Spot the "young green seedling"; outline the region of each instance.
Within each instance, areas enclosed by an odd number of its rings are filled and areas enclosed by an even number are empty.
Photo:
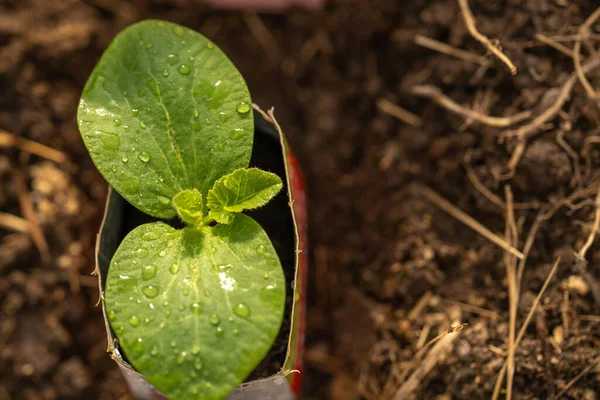
[[[144,224],[131,231],[123,240],[111,261],[104,294],[108,318],[127,360],[158,389],[171,399],[221,399],[244,380],[269,351],[282,323],[285,298],[285,280],[279,259],[267,235],[260,225],[242,211],[265,205],[282,187],[281,179],[274,174],[248,167],[253,145],[254,126],[250,95],[242,76],[221,50],[201,35],[184,27],[161,21],[145,21],[129,27],[117,36],[101,58],[84,88],[78,111],[78,123],[85,144],[96,166],[110,184],[130,203],[146,214],[165,220],[178,216],[187,225],[182,229],[175,229],[165,222]]]

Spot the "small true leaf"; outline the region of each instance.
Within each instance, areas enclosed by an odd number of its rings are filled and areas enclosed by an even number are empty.
[[[239,169],[217,180],[208,194],[207,205],[210,210],[209,215],[219,222],[224,223],[230,223],[233,218],[233,213],[238,213],[244,210],[257,208],[264,205],[282,189],[282,180],[275,174],[254,168],[249,169]]]
[[[135,229],[126,236],[113,258],[105,290],[105,301],[112,328],[119,337],[119,343],[129,362],[168,398],[181,400],[192,399],[214,400],[223,398],[246,378],[267,353],[275,340],[282,320],[285,300],[285,279],[277,254],[263,229],[250,217],[240,213],[230,225],[206,226],[176,230],[163,223],[146,224]],[[158,252],[158,256],[151,256],[151,252]]]
[[[242,76],[224,53],[205,37],[187,28],[167,22],[149,20],[132,25],[119,34],[104,53],[85,86],[78,109],[79,129],[93,161],[105,178],[126,200],[145,213],[161,218],[171,218],[177,214],[171,199],[181,190],[197,188],[204,197],[216,179],[237,169],[248,166],[252,149],[254,126],[250,95]]]
[[[179,215],[184,222],[191,225],[196,226],[201,224],[203,217],[203,205],[202,196],[198,190],[194,189],[192,190],[183,190],[174,197],[173,201]]]

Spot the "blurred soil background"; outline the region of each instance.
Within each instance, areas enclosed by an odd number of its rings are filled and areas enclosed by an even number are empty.
[[[124,381],[108,354],[93,268],[94,239],[100,223],[107,186],[91,162],[78,133],[75,116],[81,90],[100,55],[118,31],[141,18],[162,18],[181,23],[210,37],[229,55],[247,79],[255,103],[274,110],[303,166],[309,183],[311,247],[310,292],[304,399],[482,399],[495,397],[519,399],[598,399],[600,391],[600,241],[595,241],[600,219],[600,25],[597,1],[553,0],[330,0],[322,12],[294,11],[281,15],[218,11],[184,1],[112,0],[1,0],[0,15],[0,399],[129,399]]]

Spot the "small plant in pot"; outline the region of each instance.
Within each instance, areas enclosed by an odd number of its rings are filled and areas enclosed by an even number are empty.
[[[253,151],[255,123],[249,91],[240,73],[220,49],[203,36],[182,26],[162,21],[144,21],[128,28],[119,34],[102,56],[84,88],[78,111],[78,123],[83,140],[97,168],[125,202],[133,206],[119,214],[119,220],[129,219],[122,238],[113,240],[115,248],[105,257],[106,270],[101,269],[105,314],[110,325],[109,333],[117,359],[124,355],[124,364],[168,399],[222,399],[247,379],[272,348],[289,310],[290,295],[280,257],[266,230],[255,218],[268,221],[268,202],[285,186],[280,175],[250,166]],[[139,215],[133,223],[129,214]]]

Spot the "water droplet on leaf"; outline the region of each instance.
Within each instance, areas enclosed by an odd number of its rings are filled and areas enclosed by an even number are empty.
[[[131,326],[135,327],[139,326],[140,322],[140,321],[138,317],[134,315],[129,318],[128,321]]]
[[[141,161],[146,163],[147,162],[150,160],[150,154],[147,153],[147,152],[143,152],[139,154],[138,157]]]
[[[220,320],[219,316],[215,314],[212,314],[209,320],[209,322],[213,325],[218,325],[220,321]]]
[[[250,313],[249,307],[242,303],[239,304],[233,308],[233,312],[240,317],[245,318],[249,317]]]
[[[153,298],[157,296],[159,292],[158,288],[157,287],[152,285],[148,285],[143,288],[142,291],[145,296],[149,298]]]
[[[245,102],[242,102],[237,105],[236,109],[239,114],[247,114],[251,109],[251,105]]]
[[[178,72],[183,75],[188,75],[191,71],[190,67],[184,64],[183,64],[178,68]]]
[[[116,311],[111,310],[107,312],[109,321],[113,321],[115,320],[117,316],[115,312]]]
[[[180,268],[179,264],[172,264],[169,269],[170,273],[174,275],[178,272]]]
[[[155,277],[157,272],[158,267],[154,264],[150,264],[143,267],[142,268],[142,279],[147,280],[149,280]]]

